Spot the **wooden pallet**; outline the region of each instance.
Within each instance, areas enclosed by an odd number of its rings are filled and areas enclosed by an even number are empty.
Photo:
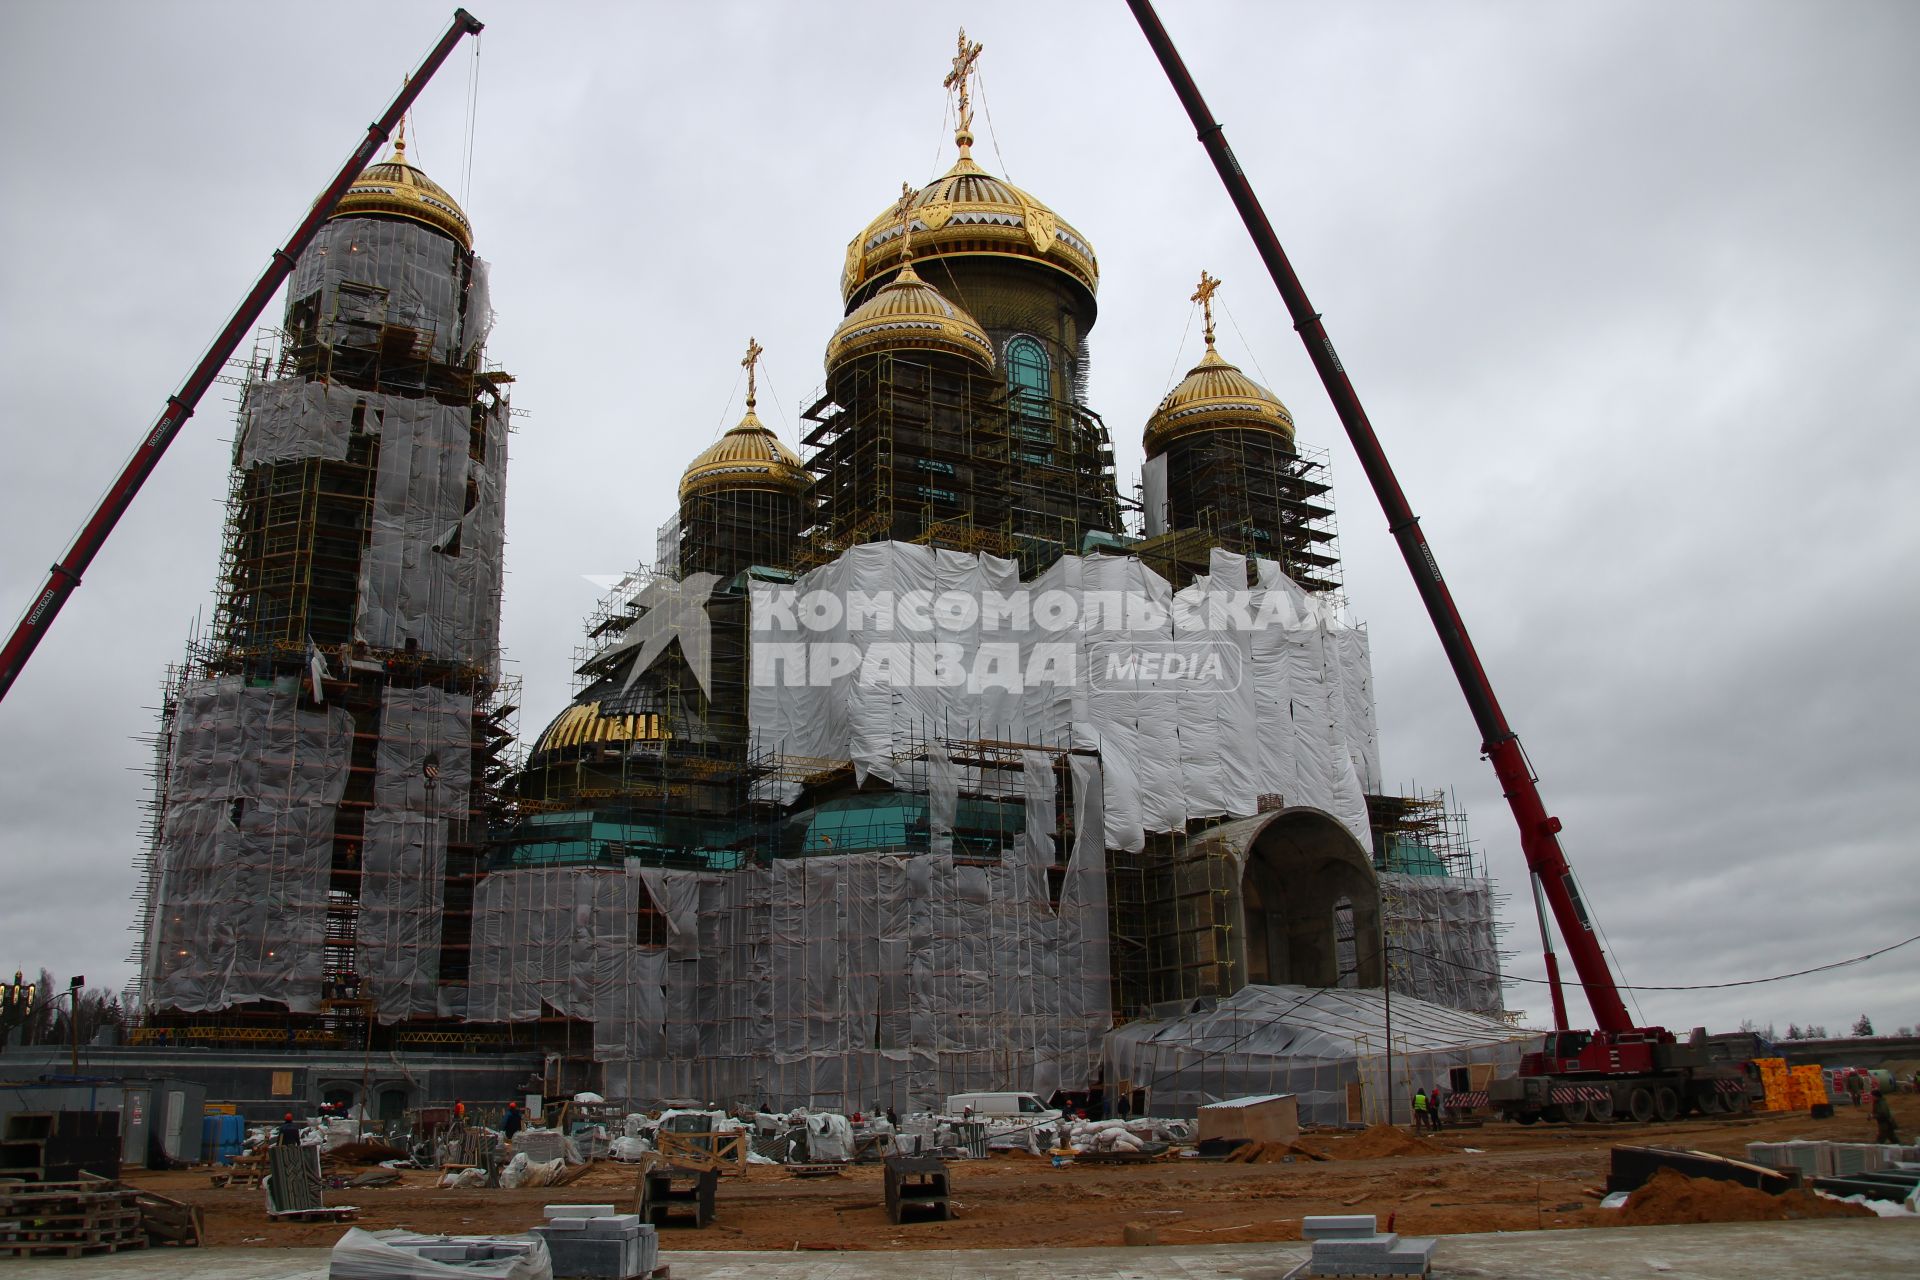
[[[91,1177],[76,1182],[10,1183],[0,1189],[0,1257],[75,1257],[148,1247],[136,1191],[114,1181]]]

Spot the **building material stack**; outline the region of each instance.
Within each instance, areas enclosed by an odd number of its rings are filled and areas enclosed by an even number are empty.
[[[1437,1242],[1434,1238],[1402,1238],[1396,1233],[1378,1233],[1376,1217],[1369,1215],[1340,1215],[1303,1218],[1302,1235],[1314,1243],[1306,1275],[1315,1277],[1352,1276],[1428,1276]]]
[[[532,1233],[544,1240],[551,1256],[556,1277],[593,1277],[611,1280],[635,1280],[653,1273],[657,1259],[656,1228],[636,1214],[617,1214],[611,1204],[585,1205],[556,1204],[545,1206],[545,1224],[532,1228]]]

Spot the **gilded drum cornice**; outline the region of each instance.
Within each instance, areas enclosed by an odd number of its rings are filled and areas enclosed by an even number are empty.
[[[368,166],[350,186],[331,216],[342,217],[372,214],[394,216],[417,222],[449,235],[466,250],[472,247],[471,223],[450,194],[406,160],[404,134],[396,143],[390,158]]]

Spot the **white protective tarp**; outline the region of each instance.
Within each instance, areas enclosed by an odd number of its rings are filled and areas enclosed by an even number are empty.
[[[277,1001],[300,1013],[318,1009],[335,808],[345,791],[352,754],[352,719],[342,709],[300,710],[296,677],[289,676],[267,687],[251,687],[238,676],[185,682],[171,721],[172,740],[157,853],[158,871],[147,990],[154,1005],[190,1013],[256,1001]]]
[[[1483,1016],[1403,996],[1388,1001],[1383,991],[1287,986],[1247,986],[1208,1011],[1170,1020],[1141,1020],[1128,1023],[1108,1035],[1104,1057],[1106,1082],[1112,1087],[1146,1091],[1146,1107],[1154,1114],[1191,1116],[1203,1105],[1259,1093],[1292,1093],[1298,1098],[1302,1123],[1410,1122],[1410,1100],[1414,1087],[1448,1086],[1451,1068],[1490,1064],[1498,1071],[1516,1068],[1521,1051],[1538,1036]],[[1348,1114],[1348,1085],[1363,1084],[1363,1114]],[[1385,1112],[1389,1081],[1394,1096],[1392,1117]]]
[[[1182,831],[1191,819],[1253,815],[1262,803],[1321,808],[1370,844],[1365,798],[1380,776],[1367,636],[1325,598],[1304,591],[1266,560],[1249,586],[1247,558],[1215,550],[1209,572],[1176,595],[1163,578],[1137,559],[1067,556],[1024,585],[1012,561],[890,542],[857,546],[791,585],[752,582],[749,720],[758,748],[795,757],[850,759],[858,775],[912,788],[913,743],[974,738],[1065,746],[1098,753],[1104,766],[1106,843],[1111,849],[1140,850],[1147,832]]]

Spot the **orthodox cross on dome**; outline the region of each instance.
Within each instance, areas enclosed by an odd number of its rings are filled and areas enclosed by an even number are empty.
[[[957,126],[955,138],[962,158],[970,158],[970,146],[974,139],[971,131],[972,113],[969,84],[983,46],[979,41],[969,44],[963,26],[959,31],[956,55],[953,60],[951,70],[942,83],[950,90],[957,90],[958,98]]]
[[[913,197],[917,194],[909,182],[902,181],[900,197],[893,209],[899,219],[901,250],[901,265],[904,270],[911,266],[912,251],[910,230],[911,226],[911,204]]]
[[[409,112],[403,114],[398,124],[393,147],[393,154],[390,158],[390,162],[404,164],[408,163],[406,159],[406,125]],[[403,89],[410,84],[411,78],[410,73],[403,76]]]
[[[747,387],[746,404],[749,411],[754,410],[756,403],[756,368],[758,360],[764,349],[758,344],[756,339],[750,336],[748,348],[740,364],[746,369],[748,383]]]
[[[1203,269],[1198,287],[1189,300],[1202,303],[1204,318],[1204,334],[1206,346],[1211,350],[1215,343],[1215,333],[1211,299],[1222,281],[1212,277]]]

